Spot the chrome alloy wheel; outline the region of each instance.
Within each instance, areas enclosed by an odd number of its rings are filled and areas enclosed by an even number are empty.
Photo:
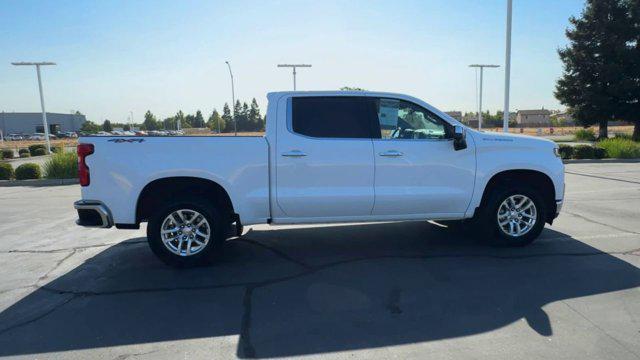
[[[502,202],[498,209],[497,215],[497,219],[500,229],[506,234],[513,237],[519,237],[524,235],[530,231],[535,226],[537,219],[537,210],[533,201],[528,196],[518,194],[516,195],[512,195]]]
[[[210,240],[211,236],[211,226],[205,217],[197,211],[189,209],[183,209],[174,211],[163,220],[161,228],[161,238],[166,248],[176,255],[184,257],[194,255],[202,251],[206,247]]]

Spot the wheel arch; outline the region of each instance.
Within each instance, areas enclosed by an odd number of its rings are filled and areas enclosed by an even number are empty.
[[[555,187],[551,178],[543,172],[537,170],[525,169],[512,169],[502,171],[497,173],[492,176],[485,186],[479,206],[481,208],[486,205],[489,196],[493,190],[500,186],[507,186],[515,184],[520,185],[530,186],[538,191],[542,197],[545,204],[545,221],[549,223],[553,221],[556,212],[555,191]]]
[[[229,215],[235,216],[235,212],[234,207],[228,192],[225,188],[218,183],[212,180],[200,177],[178,176],[174,176],[155,179],[144,186],[137,199],[136,206],[136,223],[147,221],[153,210],[157,208],[171,199],[175,199],[177,193],[187,193],[191,196],[203,198],[221,208]]]

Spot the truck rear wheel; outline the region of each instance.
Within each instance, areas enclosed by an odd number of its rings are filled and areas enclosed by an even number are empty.
[[[189,267],[207,264],[218,254],[222,251],[228,221],[225,221],[220,211],[210,204],[199,199],[188,199],[170,203],[160,208],[150,217],[147,229],[147,237],[150,248],[162,261],[168,265],[176,267]]]
[[[487,236],[489,241],[495,244],[507,246],[526,246],[535,240],[544,228],[545,210],[545,204],[540,194],[535,189],[519,186],[509,187],[502,187],[496,188],[489,197],[481,216],[480,226],[484,227],[484,232]]]

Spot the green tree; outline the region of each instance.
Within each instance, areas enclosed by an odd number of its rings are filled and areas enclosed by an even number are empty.
[[[178,123],[180,123],[180,129],[184,128],[188,128],[191,126],[188,124],[184,124],[186,123],[186,119],[184,114],[180,109],[173,118],[173,121],[175,124],[177,130]]]
[[[222,117],[224,125],[223,129],[225,133],[226,132],[233,132],[234,130],[234,124],[233,117],[231,113],[229,105],[226,102],[223,107],[223,113]]]
[[[625,77],[630,66],[629,43],[633,36],[633,29],[627,7],[622,0],[588,0],[580,18],[570,17],[571,27],[566,30],[566,35],[569,40],[569,46],[559,50],[560,58],[564,64],[563,74],[556,84],[555,96],[563,104],[570,108],[577,122],[584,126],[599,124],[599,138],[606,138],[608,134],[608,121],[623,118],[629,111],[624,99],[628,97],[628,87]]]
[[[244,102],[241,107],[239,112],[236,112],[237,127],[239,132],[241,131],[245,132],[247,131],[251,131],[251,125],[249,119],[249,108],[246,102]]]
[[[91,121],[85,121],[82,125],[80,131],[85,133],[94,134],[100,131],[100,129],[101,129],[99,125]]]
[[[105,119],[102,125],[102,130],[106,132],[110,132],[113,131],[113,128],[110,121],[111,120]]]
[[[168,117],[163,120],[163,126],[165,130],[177,130],[177,122],[175,118],[176,117]]]
[[[182,127],[186,128],[190,128],[194,127],[193,124],[195,121],[195,116],[191,114],[187,114],[184,118],[184,121]]]
[[[224,128],[223,124],[222,126],[223,120],[222,118],[215,108],[214,109],[206,124],[208,128],[212,130],[212,131],[221,132]]]
[[[197,110],[196,114],[193,120],[192,126],[196,128],[201,128],[205,127],[205,122],[202,114],[200,110]]]
[[[142,126],[145,130],[158,130],[159,126],[156,118],[149,110],[145,113],[144,118],[144,120]]]
[[[251,127],[251,131],[260,131],[263,127],[262,120],[262,116],[261,116],[259,107],[255,98],[253,98],[250,107],[248,115],[249,122]]]
[[[130,124],[124,124],[123,126],[123,130],[126,131],[130,131],[131,129],[131,128]]]
[[[633,32],[631,41],[629,43],[628,56],[630,60],[628,68],[629,74],[625,77],[627,80],[627,94],[625,98],[626,102],[624,120],[629,121],[634,123],[634,127],[632,139],[636,141],[640,141],[640,0],[628,0],[626,3],[629,9],[630,20],[632,24]]]

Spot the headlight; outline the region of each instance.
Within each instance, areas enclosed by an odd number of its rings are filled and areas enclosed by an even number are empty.
[[[558,147],[554,147],[553,150],[555,156],[557,157],[561,157],[559,150],[559,148]]]

